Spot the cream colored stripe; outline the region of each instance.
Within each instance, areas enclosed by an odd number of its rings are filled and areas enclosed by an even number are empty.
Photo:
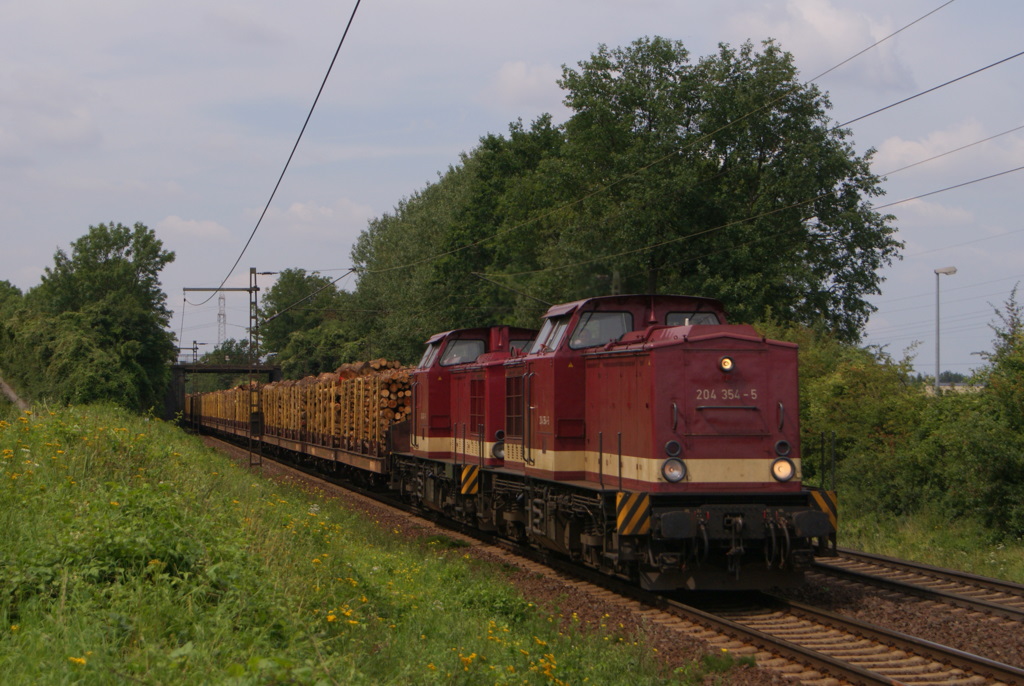
[[[739,459],[687,459],[683,456],[683,460],[687,468],[687,475],[683,483],[776,483],[770,473],[772,459],[761,458]],[[591,472],[597,474],[600,470],[597,451],[542,451],[535,448],[530,452],[534,460],[532,467],[546,471],[571,472]],[[665,481],[661,474],[662,460],[622,455],[621,474],[623,479],[660,483]],[[439,452],[449,452],[452,448],[452,438],[419,438],[418,449]],[[603,470],[605,485],[612,483],[619,477],[619,461],[617,455],[605,453],[603,457]],[[506,446],[506,463],[522,462],[517,455],[518,451]],[[801,460],[794,459],[797,470],[796,480],[801,479]],[[489,455],[494,443],[486,442],[484,454]]]

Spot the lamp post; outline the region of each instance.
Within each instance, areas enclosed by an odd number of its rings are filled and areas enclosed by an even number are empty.
[[[940,275],[953,275],[957,273],[957,269],[954,265],[942,268],[938,268],[934,270],[936,277],[936,340],[935,344],[936,348],[935,375],[934,386],[935,394],[939,395],[940,357],[940,300],[939,296],[940,288]]]

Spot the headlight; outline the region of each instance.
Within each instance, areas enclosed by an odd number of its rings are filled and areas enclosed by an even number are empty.
[[[687,470],[685,465],[680,459],[674,458],[670,458],[663,463],[662,469],[662,473],[666,481],[673,483],[679,482],[685,478]]]
[[[491,451],[492,456],[496,459],[503,460],[504,458],[504,442],[502,441],[494,444]]]
[[[786,482],[793,478],[795,474],[795,466],[791,459],[782,457],[775,460],[771,466],[771,472],[774,479],[780,482]]]
[[[722,357],[719,361],[720,370],[727,373],[733,371],[734,367],[734,362],[731,357],[725,356],[727,357]]]
[[[783,439],[778,441],[775,445],[775,450],[778,455],[784,457],[789,455],[791,451],[791,444]]]

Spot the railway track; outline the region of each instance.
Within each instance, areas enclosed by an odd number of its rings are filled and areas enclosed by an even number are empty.
[[[513,549],[510,545],[474,535],[478,548],[512,560],[532,573],[546,575],[577,588],[603,602],[615,604],[640,616],[643,623],[653,624],[737,655],[754,657],[758,666],[784,674],[790,682],[831,686],[842,684],[904,684],[943,683],[979,685],[1024,684],[1024,670],[782,599],[757,594],[741,606],[697,607],[640,590],[632,586],[551,558],[543,553]],[[284,469],[295,470],[291,464],[274,462]],[[378,503],[381,507],[394,507],[394,503]],[[465,532],[454,534],[468,541]],[[407,506],[400,508],[411,519]],[[308,470],[295,471],[312,477]],[[427,522],[437,525],[436,519],[428,518]]]
[[[839,558],[819,558],[815,565],[816,572],[834,577],[885,588],[903,594],[943,603],[973,611],[1024,623],[1024,585],[957,571],[850,550],[841,549]]]
[[[846,682],[856,684],[969,684],[975,686],[1002,684],[1024,684],[1024,670],[951,648],[794,602],[767,596],[760,602],[745,602],[733,607],[713,607],[701,609],[678,605],[677,610],[687,616],[701,617],[708,627],[719,627],[738,639],[803,664],[809,665]]]

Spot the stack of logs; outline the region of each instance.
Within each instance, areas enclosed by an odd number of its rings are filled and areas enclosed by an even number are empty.
[[[334,372],[344,387],[346,380],[367,377],[380,381],[376,390],[377,408],[380,414],[389,424],[403,421],[410,413],[412,391],[410,385],[411,381],[409,371],[403,368],[400,362],[383,359],[371,360],[373,361],[344,364]],[[366,398],[365,402],[372,408],[374,398]],[[355,414],[359,415],[373,414],[364,410]]]
[[[379,449],[384,443],[388,427],[407,418],[411,410],[411,379],[409,370],[403,368],[399,362],[379,359],[366,362],[344,364],[335,371],[293,381],[289,380],[267,384],[261,388],[261,404],[264,415],[264,433],[326,445],[358,446],[360,450]]]

